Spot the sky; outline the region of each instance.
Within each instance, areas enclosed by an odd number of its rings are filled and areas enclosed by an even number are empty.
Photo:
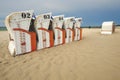
[[[37,15],[48,12],[52,12],[53,17],[54,16],[63,14],[66,17],[74,17],[78,18],[81,17],[82,19],[82,25],[80,26],[99,26],[105,21],[113,21],[117,24],[120,24],[120,0],[0,0],[0,19],[4,20],[6,16],[10,14],[12,12],[22,11],[27,10],[34,10],[35,15]]]

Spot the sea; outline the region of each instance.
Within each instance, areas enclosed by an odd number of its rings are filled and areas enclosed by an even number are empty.
[[[2,31],[7,30],[4,23],[4,19],[0,19],[0,31]]]
[[[5,27],[4,20],[5,19],[0,19],[0,27]]]
[[[4,23],[4,19],[0,19],[0,31],[3,30],[7,30]],[[101,26],[81,26],[81,28],[101,28]]]

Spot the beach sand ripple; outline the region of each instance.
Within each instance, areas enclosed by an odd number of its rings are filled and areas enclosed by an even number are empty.
[[[36,51],[26,54],[14,57],[10,56],[9,52],[7,48],[9,39],[8,40],[8,35],[7,31],[0,31],[0,57],[0,80],[120,80],[120,42],[119,44],[120,38],[120,29],[116,29],[116,31],[114,34],[110,35],[101,35],[100,33],[100,29],[83,29],[83,40],[79,41],[75,41],[70,43],[46,49]]]

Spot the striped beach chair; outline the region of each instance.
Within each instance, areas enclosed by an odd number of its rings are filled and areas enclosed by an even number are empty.
[[[36,17],[35,24],[37,34],[38,38],[37,43],[37,49],[41,49],[50,47],[54,46],[53,33],[52,26],[51,22],[52,24],[51,17],[51,13],[44,13],[46,14],[41,14]]]
[[[53,16],[52,25],[53,23],[54,36],[54,45],[58,45],[66,43],[65,42],[65,30],[63,26],[64,19],[64,15],[60,15],[58,16]]]
[[[67,17],[69,18],[64,18],[64,27],[66,31],[66,37],[65,35],[66,38],[65,43],[68,43],[73,41],[74,39],[74,33],[75,35],[74,26],[74,22],[75,20],[74,19],[76,18],[72,17]]]
[[[74,28],[75,30],[75,35],[74,39],[75,41],[78,40],[82,40],[82,28],[80,28],[81,24],[82,18],[75,18]]]
[[[14,12],[7,16],[5,20],[5,24],[7,28],[9,34],[10,40],[8,48],[10,52],[11,55],[13,56],[29,52],[36,50],[36,32],[35,34],[34,30],[29,29],[32,28],[34,29],[34,26],[32,24],[34,23],[32,23],[33,21],[32,20],[33,10],[30,10],[28,11]]]
[[[102,23],[101,34],[113,34],[111,33],[115,32],[115,23],[112,21],[106,21]]]

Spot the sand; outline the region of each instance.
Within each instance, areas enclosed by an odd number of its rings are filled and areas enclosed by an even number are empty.
[[[7,50],[8,42],[9,40],[7,31],[0,31],[0,80],[120,80],[120,33],[120,29],[116,29],[116,31],[114,34],[110,35],[101,35],[100,33],[100,29],[83,29],[83,40],[79,41],[76,41],[66,44],[50,48],[32,52],[30,53],[19,56],[14,57],[10,56],[8,49]]]

